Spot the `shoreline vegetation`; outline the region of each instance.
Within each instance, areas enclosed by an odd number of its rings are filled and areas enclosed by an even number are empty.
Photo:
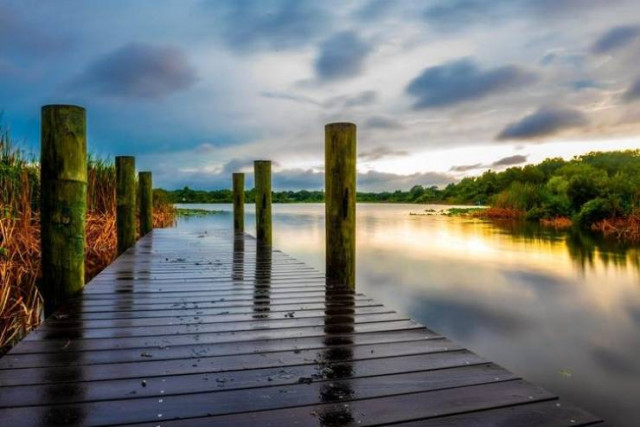
[[[576,227],[601,233],[605,236],[633,243],[640,243],[640,150],[592,152],[566,160],[559,158],[549,158],[538,164],[519,167],[511,167],[501,172],[489,170],[479,176],[464,178],[443,188],[416,185],[408,191],[382,192],[378,193],[360,192],[356,195],[359,202],[467,205],[489,207],[475,212],[461,212],[451,211],[450,214],[467,215],[490,220],[505,220],[534,221],[557,230]],[[226,189],[210,191],[194,190],[187,187],[179,190],[161,190],[172,203],[231,203],[231,191]],[[316,203],[324,201],[324,192],[302,190],[298,191],[281,191],[273,193],[273,203]],[[248,190],[245,196],[246,203],[254,203],[255,190]]]
[[[40,270],[40,227],[39,216],[40,166],[34,157],[12,146],[9,132],[0,129],[0,230],[0,355],[4,354],[10,347],[38,325],[42,319],[42,299],[38,290]],[[85,281],[87,282],[113,261],[116,257],[116,198],[115,191],[116,177],[114,163],[90,157],[88,166],[85,266]],[[167,227],[175,223],[175,208],[164,196],[163,192],[154,192],[153,227]]]

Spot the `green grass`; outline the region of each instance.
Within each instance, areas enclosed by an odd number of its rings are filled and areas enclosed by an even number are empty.
[[[223,213],[225,211],[219,210],[193,209],[188,208],[177,208],[177,215],[183,217],[200,217],[204,216],[215,215]]]

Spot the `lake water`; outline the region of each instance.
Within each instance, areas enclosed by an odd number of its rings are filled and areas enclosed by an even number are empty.
[[[640,426],[640,250],[582,233],[548,231],[535,225],[493,224],[484,221],[442,216],[411,216],[436,206],[359,204],[357,210],[357,285],[358,289],[510,370],[619,426]],[[273,205],[274,247],[283,251],[324,271],[324,205],[320,204]],[[220,215],[180,218],[177,227],[203,229],[232,226],[231,205],[189,205],[184,207],[224,210]],[[254,206],[247,205],[246,231],[255,235]]]

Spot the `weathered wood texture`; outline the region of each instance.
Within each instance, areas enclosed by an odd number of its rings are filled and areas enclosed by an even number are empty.
[[[40,288],[45,304],[45,315],[50,314],[84,286],[84,262],[87,182],[86,123],[86,116],[84,108],[70,105],[49,105],[42,108],[41,117],[41,227],[42,279]]]
[[[259,243],[269,246],[272,246],[272,204],[271,181],[271,161],[265,160],[259,160],[254,162],[255,196],[256,222],[256,237]]]
[[[117,209],[116,213],[117,219],[117,244],[118,254],[121,254],[136,243],[136,193],[135,170],[135,158],[130,156],[116,156],[116,187]]]
[[[119,425],[124,424],[204,426],[325,426],[390,424],[475,426],[496,425],[521,426],[582,426],[596,423],[600,420],[576,407],[558,401],[555,396],[370,299],[366,296],[325,285],[325,278],[313,269],[240,233],[213,231],[192,234],[175,229],[154,229],[94,279],[71,303],[48,319],[0,360],[0,418],[5,425]]]
[[[152,172],[147,171],[143,171],[138,174],[139,197],[140,199],[140,207],[139,211],[140,215],[140,233],[142,237],[153,229],[153,195]]]
[[[326,271],[328,283],[346,286],[351,289],[355,289],[356,207],[356,125],[351,123],[332,123],[325,126],[325,193],[326,201],[325,205],[326,217]]]
[[[244,213],[245,195],[245,178],[244,173],[233,173],[232,176],[233,200],[233,210],[234,232],[244,232],[244,219],[245,211]]]

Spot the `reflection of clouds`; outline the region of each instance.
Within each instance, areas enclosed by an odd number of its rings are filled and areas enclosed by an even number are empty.
[[[591,348],[590,355],[599,367],[607,371],[608,374],[623,376],[632,375],[636,377],[640,376],[640,365],[637,361],[637,351],[630,354],[621,354],[614,349],[609,349],[601,347]]]
[[[481,305],[477,302],[471,302],[452,300],[435,300],[413,294],[412,300],[413,306],[409,309],[409,313],[422,312],[427,320],[426,323],[431,327],[437,330],[445,330],[454,337],[463,341],[473,338],[473,341],[482,339],[482,335],[488,332],[498,335],[502,339],[508,339],[519,336],[536,326],[524,315],[513,310],[509,310],[505,307]]]
[[[359,205],[357,209],[357,275],[358,289],[417,320],[523,376],[602,415],[619,414],[618,419],[634,415],[640,365],[636,355],[640,350],[640,296],[639,276],[640,252],[636,249],[581,233],[560,233],[534,226],[505,223],[500,226],[479,221],[437,216],[409,216],[409,212],[417,212],[431,207],[416,205]],[[274,246],[321,270],[324,266],[324,204],[307,205],[274,205]],[[333,361],[330,372],[338,388],[351,368],[342,354],[327,352],[325,358]],[[232,228],[230,216],[199,219],[203,224],[214,220],[228,229]],[[252,207],[247,207],[247,230],[253,231]],[[337,388],[323,391],[325,397],[339,397],[342,392]],[[345,324],[342,320],[328,326],[336,333]],[[347,413],[334,413],[335,420],[350,421]],[[574,373],[570,379],[557,375],[562,368]],[[333,345],[347,344],[339,333]]]

